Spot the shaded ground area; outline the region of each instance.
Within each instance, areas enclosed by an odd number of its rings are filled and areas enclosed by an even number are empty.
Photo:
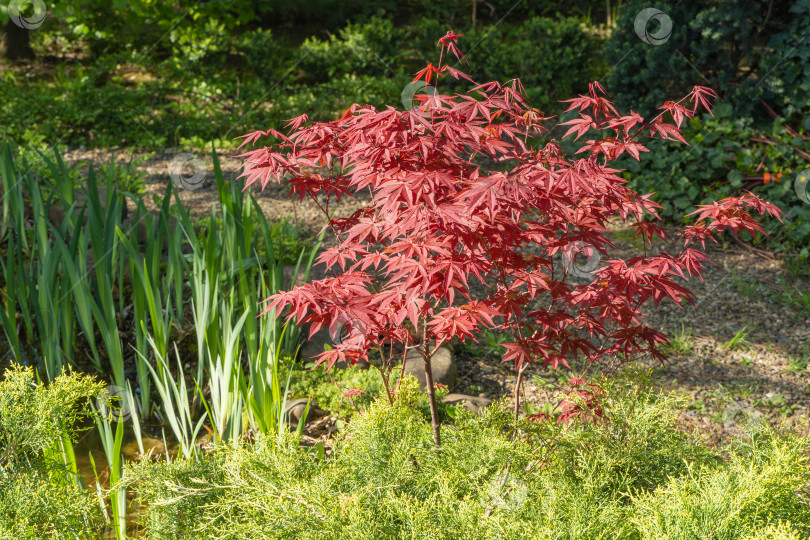
[[[736,245],[709,247],[709,258],[717,264],[708,268],[702,281],[694,277],[686,284],[697,296],[696,307],[686,304],[682,309],[671,302],[662,303],[657,309],[650,305],[645,310],[647,323],[667,335],[673,343],[668,364],[646,361],[641,363],[652,368],[662,386],[686,396],[690,404],[682,419],[685,425],[696,427],[714,443],[743,432],[749,424],[765,420],[777,426],[783,421],[807,434],[810,411],[810,278],[791,274],[782,261],[762,258]],[[461,380],[456,391],[473,394],[481,393],[493,398],[512,394],[514,378],[507,366],[495,365],[489,356],[479,349],[477,355],[460,349]],[[570,374],[535,368],[531,370],[524,391],[530,403],[539,405],[553,400],[554,393]],[[634,254],[632,240],[620,229],[613,234],[617,255],[627,258]],[[666,248],[676,250],[675,243]],[[669,228],[672,235],[678,229]]]

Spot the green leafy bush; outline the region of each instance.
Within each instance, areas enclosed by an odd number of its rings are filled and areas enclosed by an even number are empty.
[[[787,120],[801,122],[810,110],[810,95],[807,91],[810,75],[807,44],[802,45],[810,15],[810,2],[806,0],[778,3],[761,0],[704,0],[688,2],[666,1],[656,3],[654,7],[667,15],[672,22],[672,34],[665,42],[655,45],[644,43],[635,33],[634,22],[641,11],[652,6],[645,0],[631,0],[621,6],[616,28],[603,47],[606,64],[611,67],[606,82],[619,105],[631,107],[645,117],[667,96],[680,94],[694,83],[696,77],[701,76],[702,84],[717,89],[722,99],[733,105],[735,115],[766,119],[765,111],[758,102],[762,96]],[[655,33],[657,29],[654,22],[649,22],[648,31]]]
[[[735,115],[732,104],[719,103],[713,115],[690,121],[683,131],[683,135],[691,143],[688,147],[661,141],[651,141],[648,145],[650,152],[642,162],[624,158],[620,163],[634,190],[643,193],[656,192],[654,199],[666,206],[662,211],[663,216],[679,221],[695,204],[706,204],[749,189],[780,208],[788,219],[781,223],[776,220],[766,221],[764,228],[776,243],[786,248],[802,249],[810,245],[810,205],[803,203],[794,190],[794,179],[797,172],[808,166],[795,149],[810,151],[810,143],[787,133],[780,118],[765,129],[755,129],[753,119]],[[765,172],[783,175],[780,181],[767,183],[744,181],[746,177],[761,176]]]
[[[248,68],[260,79],[266,84],[274,84],[284,73],[288,69],[290,57],[289,51],[273,36],[271,30],[254,30],[246,32],[238,38],[237,50],[243,55]]]
[[[557,101],[587,91],[587,83],[599,79],[604,71],[597,39],[588,33],[579,19],[560,17],[556,19],[535,16],[519,25],[500,24],[481,28],[470,32],[465,43],[468,43],[470,65],[463,68],[478,82],[496,80],[505,82],[518,74],[533,105],[555,113],[560,109]]]
[[[766,86],[773,94],[772,104],[786,117],[803,121],[805,130],[810,130],[808,114],[810,114],[810,48],[807,43],[807,29],[810,25],[810,0],[797,0],[789,9],[788,21],[783,31],[773,35],[767,45],[768,54],[764,56],[762,68],[772,74],[767,77]]]
[[[222,70],[225,65],[230,46],[233,40],[227,27],[222,23],[214,19],[210,19],[191,26],[180,26],[171,30],[167,36],[172,48],[171,53],[172,60],[176,68],[182,70],[191,70],[200,74],[214,74]]]
[[[493,80],[507,81],[518,72],[534,105],[557,109],[556,100],[586,89],[588,82],[599,77],[602,71],[597,39],[588,34],[579,19],[533,17],[519,24],[503,24],[484,26],[467,34],[466,42],[471,44],[469,74],[478,81]],[[411,78],[411,74],[422,66],[424,59],[435,55],[436,47],[435,35],[441,35],[442,23],[427,17],[418,18],[410,27],[396,27],[392,20],[374,17],[366,24],[350,24],[326,40],[310,36],[302,45],[300,66],[312,82],[324,83],[352,75],[350,91],[346,96],[347,102],[366,102],[358,96],[358,78],[373,77],[373,84],[386,86],[385,79],[397,78],[389,92],[378,91],[381,99],[367,102],[377,105],[391,105],[399,108],[402,88]],[[455,86],[452,81],[443,83]]]
[[[393,21],[374,16],[369,23],[361,24],[349,24],[335,35],[330,35],[327,41],[314,37],[308,37],[300,47],[301,60],[300,65],[312,81],[325,82],[336,76],[346,74],[369,75],[387,77],[392,74],[386,71],[393,65],[398,71],[401,67],[397,57],[406,44],[406,35],[402,29],[394,28]]]

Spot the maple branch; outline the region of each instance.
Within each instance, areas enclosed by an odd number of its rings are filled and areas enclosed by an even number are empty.
[[[390,387],[389,382],[390,373],[386,374],[381,367],[372,364],[373,367],[378,370],[383,381],[385,389],[389,404],[393,404],[393,398]]]
[[[433,383],[431,360],[432,355],[426,354],[429,349],[429,345],[427,342],[427,326],[426,321],[423,321],[422,338],[422,342],[420,352],[423,356],[427,390],[429,399],[435,449],[438,450],[441,444],[440,433],[440,425],[437,406],[435,396],[435,389]]]
[[[519,418],[520,406],[520,390],[523,376],[525,372],[528,368],[530,364],[527,362],[525,362],[518,371],[515,385],[515,389],[514,394],[515,394],[514,409],[514,425],[515,431],[513,431],[513,436],[515,435]]]

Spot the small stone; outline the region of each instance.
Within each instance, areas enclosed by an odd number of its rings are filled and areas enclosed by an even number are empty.
[[[443,403],[447,405],[455,405],[462,404],[465,408],[474,413],[478,412],[480,408],[486,407],[492,404],[492,400],[482,396],[477,397],[461,394],[449,394],[442,399]]]
[[[308,399],[306,398],[301,398],[297,399],[287,400],[285,408],[285,415],[288,419],[289,423],[291,429],[296,429],[300,420],[305,411]],[[317,402],[313,400],[311,401],[307,419],[303,422],[324,416],[326,413],[319,408]]]
[[[145,454],[141,454],[136,440],[131,441],[122,447],[121,451],[125,458],[129,460],[138,460],[151,452],[152,457],[155,458],[164,455],[166,450],[162,440],[150,437],[143,437],[142,440]]]
[[[332,347],[336,346],[336,341],[332,339],[327,326],[324,326],[302,345],[299,354],[299,359],[305,363],[316,362],[315,356],[324,352],[324,345],[328,344]],[[354,365],[360,369],[368,369],[369,365],[367,362],[360,360]],[[339,369],[344,369],[348,367],[348,363],[339,361],[335,363],[333,367]],[[302,327],[302,333],[305,339],[309,334],[309,326]]]
[[[454,358],[449,349],[441,346],[435,353],[431,359],[431,368],[434,384],[442,384],[450,388],[454,386],[456,382],[458,374],[458,369]],[[412,374],[419,381],[420,387],[424,390],[426,387],[426,378],[423,357],[414,349],[410,349],[407,354],[404,366],[405,372]]]
[[[305,363],[316,361],[313,357],[323,352],[324,352],[324,345],[329,344],[333,346],[334,344],[329,335],[328,329],[324,327],[314,334],[312,338],[306,339],[309,334],[309,327],[307,326],[302,329],[302,333],[306,341],[301,347],[299,354],[300,359]]]

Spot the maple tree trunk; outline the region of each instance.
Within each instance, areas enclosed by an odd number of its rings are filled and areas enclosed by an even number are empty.
[[[518,371],[515,386],[514,395],[515,393],[514,410],[514,419],[515,425],[517,425],[520,409],[520,390],[525,367],[521,367]]]
[[[430,357],[425,357],[424,361],[425,365],[426,383],[430,406],[434,443],[437,449],[440,445],[440,427],[437,407],[435,397],[435,390],[433,382],[433,378]]]

